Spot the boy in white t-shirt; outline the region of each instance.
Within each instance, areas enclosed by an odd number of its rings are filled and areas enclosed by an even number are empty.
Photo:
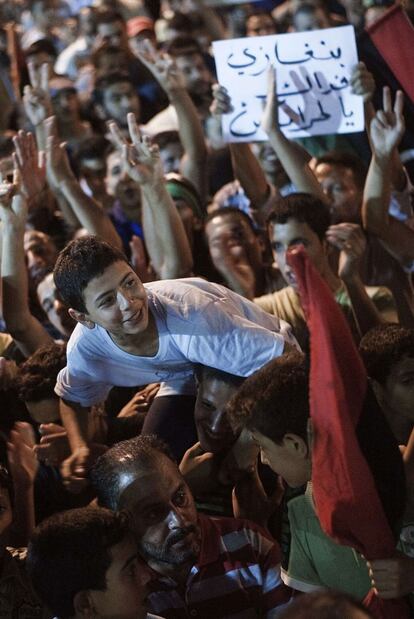
[[[86,418],[90,406],[104,400],[112,386],[132,386],[154,382],[165,382],[160,394],[194,395],[193,367],[197,362],[240,376],[248,376],[271,359],[281,355],[287,347],[297,345],[287,324],[265,313],[249,301],[221,286],[196,278],[155,282],[143,285],[121,252],[95,237],[89,236],[71,242],[60,254],[54,272],[56,287],[69,308],[70,315],[79,323],[69,341],[67,366],[58,376],[56,392],[61,398],[61,416],[68,433],[72,454],[63,464],[63,475],[68,479],[79,480],[84,478],[91,459],[86,432]]]

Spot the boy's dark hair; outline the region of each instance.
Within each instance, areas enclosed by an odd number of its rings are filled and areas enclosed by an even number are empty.
[[[326,232],[330,225],[330,215],[328,206],[323,201],[318,198],[306,193],[294,193],[284,197],[273,199],[271,203],[272,210],[268,218],[268,226],[275,224],[283,224],[287,223],[289,219],[294,219],[302,223],[306,223],[319,238],[321,242],[324,240]]]
[[[53,58],[57,58],[57,51],[55,46],[53,42],[49,39],[39,39],[41,40],[36,41],[27,48],[24,52],[25,58],[28,59],[33,55],[41,53],[45,53]]]
[[[232,426],[236,430],[246,427],[251,430],[256,430],[276,444],[280,444],[287,433],[294,433],[307,442],[307,424],[310,413],[308,397],[309,385],[308,370],[304,355],[295,351],[284,355],[269,362],[258,371],[246,379],[226,408]]]
[[[104,91],[109,87],[115,84],[127,82],[134,87],[134,85],[129,75],[126,73],[115,71],[111,72],[102,76],[96,80],[95,87],[93,93],[93,99],[96,104],[103,105],[104,101]]]
[[[414,358],[414,329],[409,329],[397,324],[382,324],[370,330],[361,340],[359,349],[369,377],[384,385],[393,367],[404,357],[410,357]]]
[[[78,592],[86,590],[106,590],[106,573],[111,564],[110,548],[119,543],[127,536],[129,529],[125,514],[117,514],[99,507],[84,507],[56,514],[42,522],[35,530],[28,547],[27,568],[35,590],[42,602],[57,616],[64,619],[74,616],[74,597]]]
[[[66,366],[66,344],[53,343],[49,345],[41,347],[27,359],[24,363],[20,365],[18,374],[14,382],[14,386],[21,400],[36,402],[44,399],[57,398],[54,389],[58,372]]]
[[[118,504],[121,493],[125,489],[121,479],[130,472],[134,473],[139,469],[151,468],[157,461],[160,453],[166,455],[169,459],[174,460],[167,445],[154,435],[141,435],[134,438],[117,443],[97,459],[90,472],[90,479],[96,491],[99,505],[115,511],[119,508]]]
[[[119,21],[125,24],[125,20],[120,12],[112,9],[105,8],[101,8],[96,11],[96,25],[112,23],[116,21]]]
[[[256,236],[258,232],[255,228],[253,220],[243,211],[235,206],[224,206],[214,210],[208,214],[204,221],[205,226],[213,219],[218,216],[225,216],[233,214],[242,219],[247,223]]]
[[[362,604],[347,594],[341,592],[331,591],[321,591],[299,596],[293,602],[289,607],[282,615],[280,619],[351,619],[352,615],[350,614],[352,610],[364,611],[367,618],[373,617]]]
[[[359,190],[363,190],[367,174],[367,168],[363,160],[351,153],[336,151],[330,151],[317,158],[315,167],[322,164],[335,165],[344,167],[352,170],[355,182]]]
[[[60,252],[54,270],[54,281],[57,289],[67,306],[81,312],[87,312],[83,296],[83,292],[91,280],[101,275],[112,264],[119,261],[128,262],[123,252],[95,236],[87,236],[72,241]]]
[[[192,37],[182,35],[184,36],[178,36],[171,40],[165,47],[165,51],[171,56],[175,58],[181,56],[186,56],[194,54],[198,54],[203,57],[203,51],[200,45],[196,39]]]
[[[154,135],[152,139],[152,143],[158,145],[160,149],[164,148],[168,145],[172,143],[181,143],[180,137],[178,131],[171,130],[167,131],[163,131],[158,133]]]
[[[110,142],[103,136],[94,135],[81,141],[76,150],[72,156],[73,162],[77,171],[78,171],[83,161],[90,159],[105,159],[111,148],[113,148]]]
[[[237,387],[241,386],[246,379],[243,377],[237,376],[209,366],[197,364],[194,369],[195,375],[198,383],[200,383],[205,379],[216,379],[227,384],[232,386]]]

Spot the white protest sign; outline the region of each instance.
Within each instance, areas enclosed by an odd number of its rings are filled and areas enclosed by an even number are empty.
[[[229,142],[266,140],[268,136],[260,129],[260,122],[266,97],[267,71],[272,64],[276,69],[278,98],[280,104],[285,103],[295,112],[297,123],[292,120],[279,107],[279,124],[286,137],[293,138],[317,135],[360,132],[364,130],[364,114],[362,97],[352,94],[349,82],[352,69],[358,62],[354,29],[351,25],[314,31],[212,42],[219,83],[227,88],[232,100],[233,112],[222,117],[223,137]]]

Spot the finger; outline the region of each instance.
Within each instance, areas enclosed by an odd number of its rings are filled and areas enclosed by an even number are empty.
[[[403,117],[404,97],[404,93],[401,90],[397,90],[396,95],[394,106],[394,112],[398,120],[401,120]]]
[[[45,133],[46,139],[51,138],[56,138],[57,136],[57,126],[56,117],[54,116],[50,116],[45,119],[44,122]]]
[[[129,133],[132,142],[136,147],[141,145],[141,134],[134,114],[131,111],[127,116],[127,120]]]
[[[47,63],[43,63],[40,68],[40,85],[41,89],[47,93],[49,93],[49,66]]]
[[[121,150],[122,150],[123,146],[128,144],[116,122],[112,121],[111,120],[108,124],[108,126],[109,130],[117,148]]]
[[[290,119],[297,125],[300,126],[302,122],[302,120],[299,114],[295,112],[294,111],[290,106],[285,103],[281,106],[284,112],[288,117]]]
[[[39,88],[40,84],[39,75],[38,71],[32,61],[28,61],[28,68],[29,78],[32,88],[35,89]]]
[[[390,88],[388,86],[384,86],[383,91],[383,111],[387,114],[391,113],[392,111],[391,96]]]

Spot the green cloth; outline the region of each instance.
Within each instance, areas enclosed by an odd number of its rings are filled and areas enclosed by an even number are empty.
[[[366,563],[356,551],[349,547],[339,545],[323,532],[313,506],[311,484],[308,485],[306,492],[303,496],[292,499],[288,505],[288,510],[291,532],[291,543],[288,569],[282,572],[282,577],[285,583],[295,589],[304,592],[310,592],[322,589],[331,589],[347,593],[360,600],[364,599],[371,587],[371,584]]]

